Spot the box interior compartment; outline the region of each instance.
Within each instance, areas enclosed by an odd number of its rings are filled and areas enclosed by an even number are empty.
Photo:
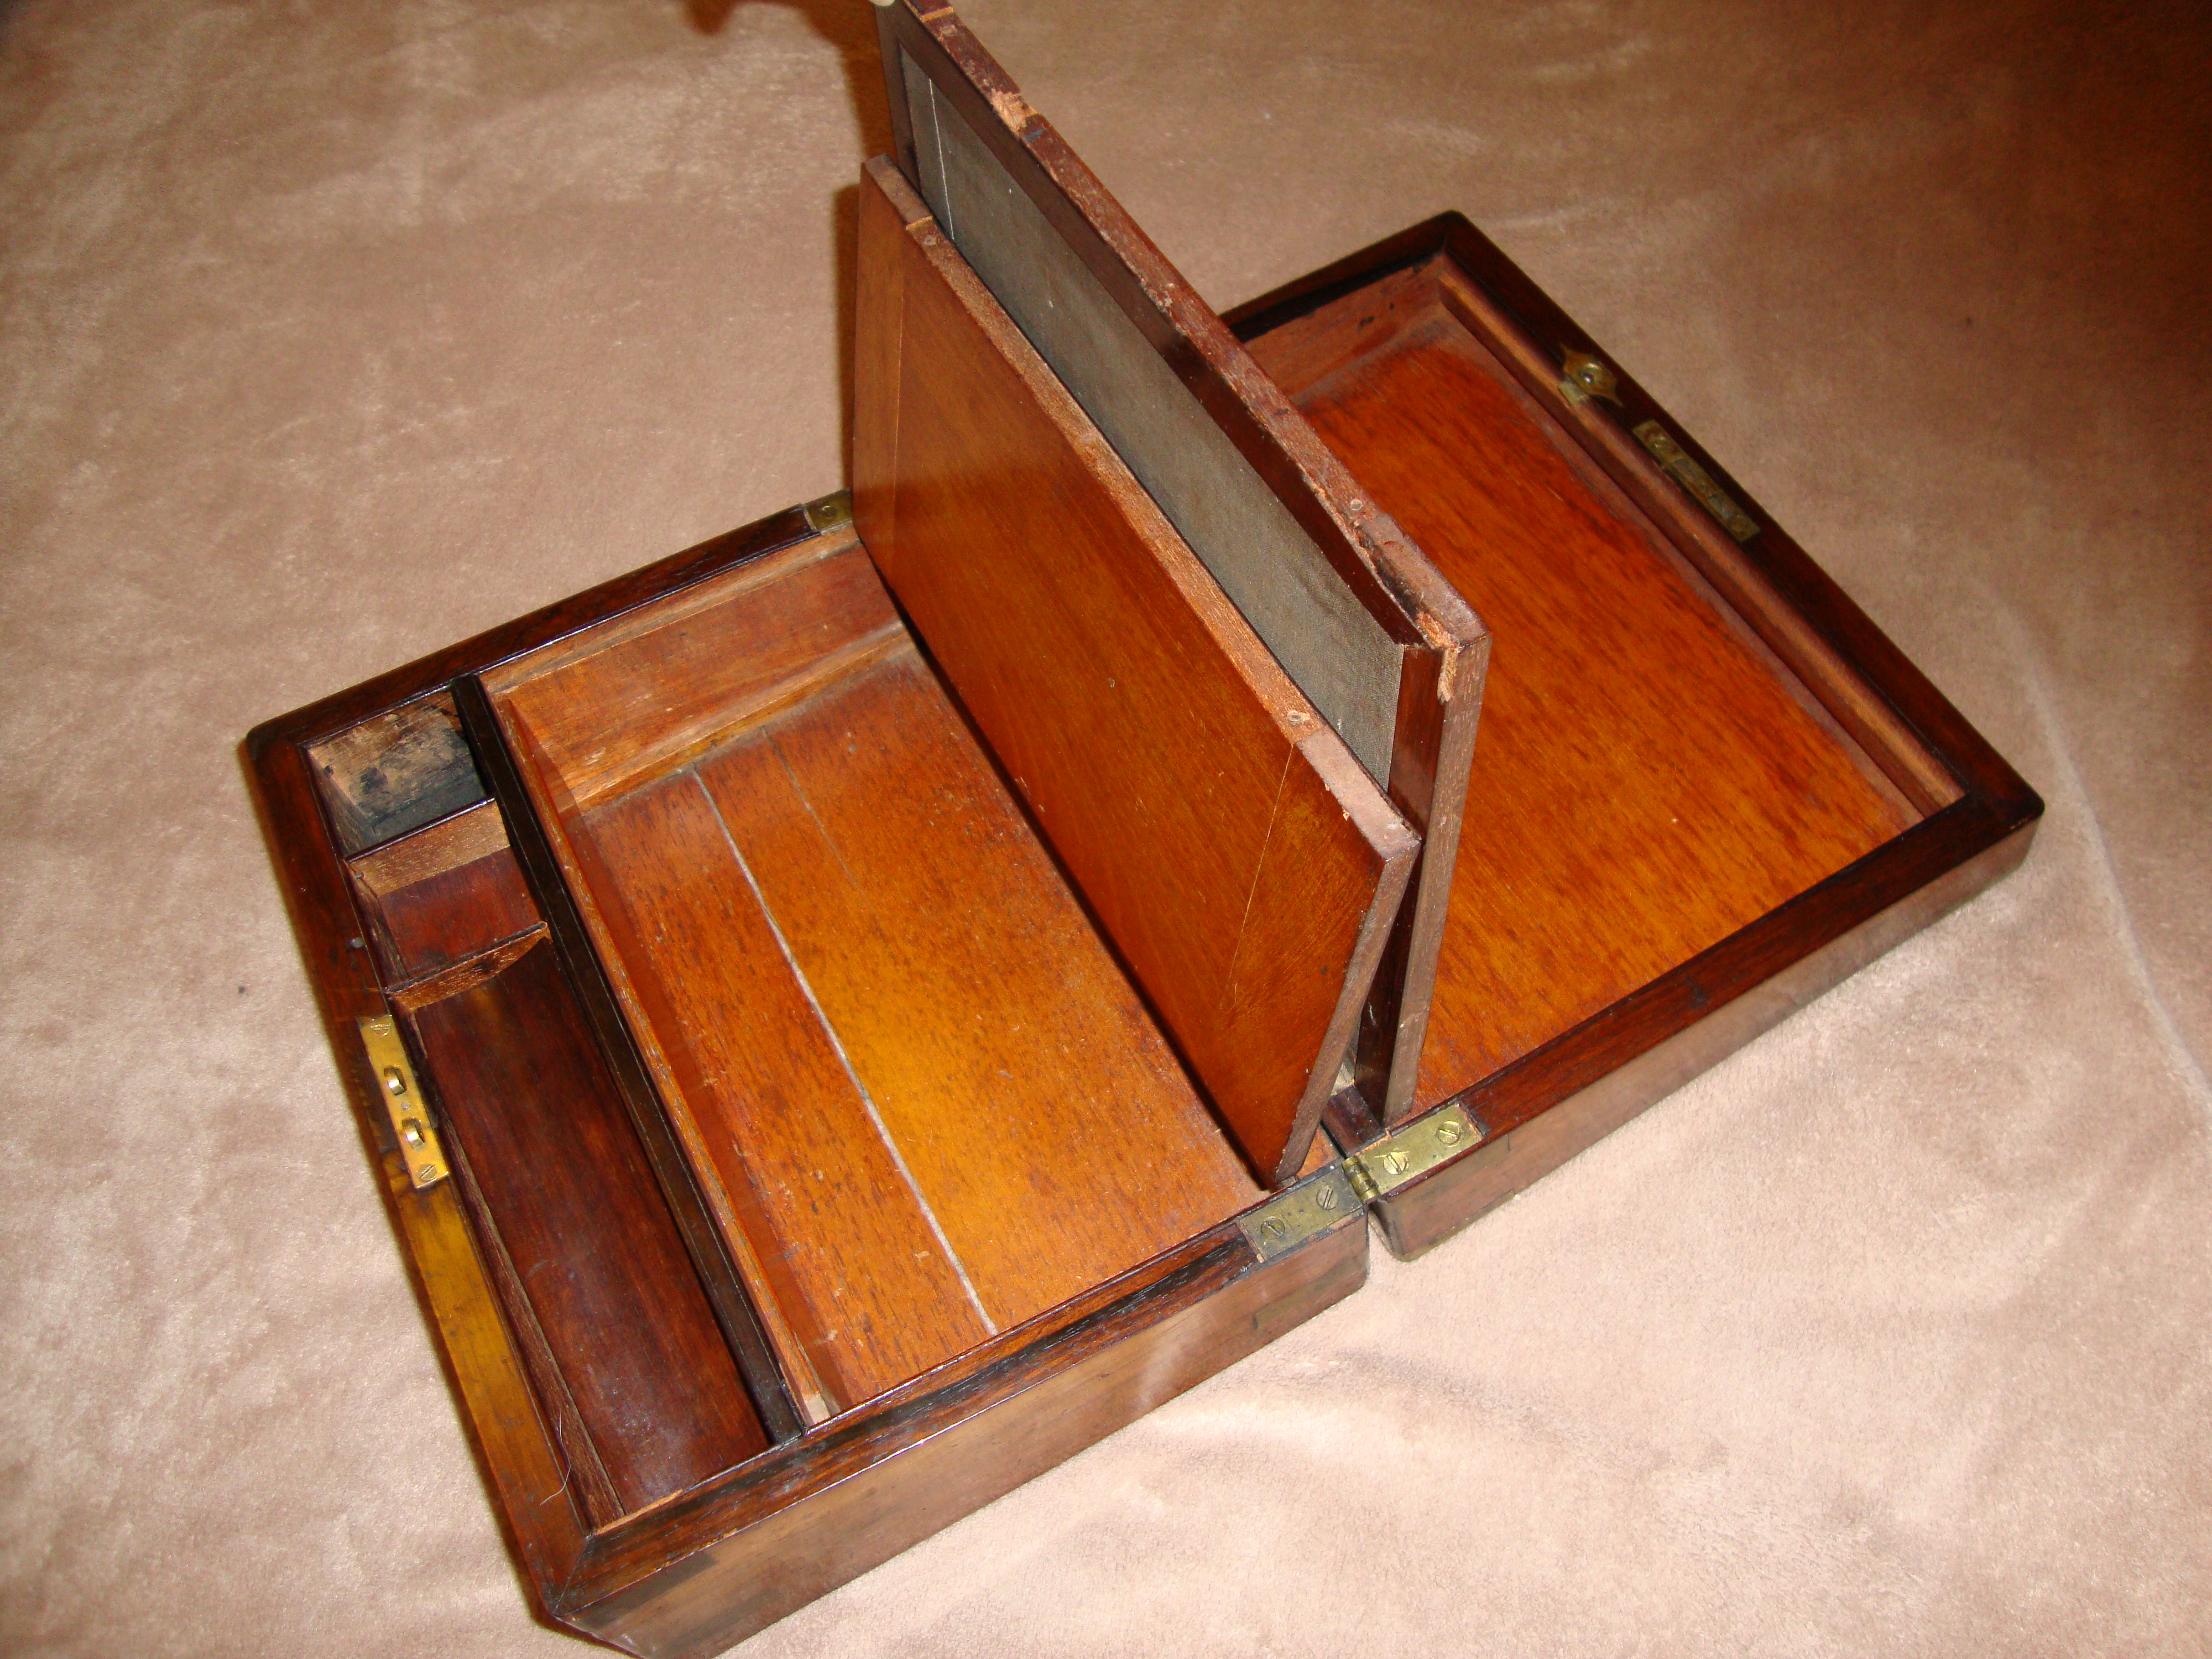
[[[484,795],[447,697],[438,695],[348,730],[311,751],[325,804],[344,844],[349,823],[401,830],[345,861],[382,981],[438,1094],[444,1140],[515,1339],[587,1514],[602,1523],[690,1486],[766,1448],[766,1437],[615,1086],[556,960],[496,805]],[[376,818],[355,811],[364,775],[375,777]],[[468,803],[416,828],[426,811]]]
[[[1264,313],[1241,329],[1255,359],[1491,627],[1495,642],[1413,1110],[1440,1103],[1565,1033],[1900,834],[1960,792],[1906,732],[1869,716],[1873,702],[1840,666],[1811,653],[1787,662],[1786,622],[1724,599],[1715,579],[1747,589],[1722,535],[1663,480],[1640,502],[1597,461],[1556,383],[1558,362],[1518,333],[1446,252],[1364,282],[1297,315]]]
[[[860,1405],[1237,1214],[1263,1197],[1009,788],[897,616],[857,539],[848,532],[819,537],[507,664],[483,681],[609,980],[804,1418],[812,1423]]]

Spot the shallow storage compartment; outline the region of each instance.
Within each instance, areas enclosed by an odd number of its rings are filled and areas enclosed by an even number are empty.
[[[1469,814],[1464,825],[1413,1109],[1437,1104],[1595,1014],[1915,824],[1925,815],[1651,520],[1520,382],[1468,319],[1477,303],[1455,267],[1441,257],[1342,297],[1249,343],[1294,403],[1490,624],[1493,638]]]
[[[1414,1088],[1397,1101],[1347,1091],[1332,1103],[1330,1127],[1340,1145],[1409,1164],[1375,1211],[1394,1250],[1428,1248],[2019,862],[2042,806],[2031,790],[1760,509],[1494,246],[1457,215],[1444,215],[1251,303],[1230,316],[1239,337],[1302,414],[1493,631],[1482,717]]]
[[[597,948],[805,1420],[817,1422],[865,1401],[1229,1218],[1262,1196],[1001,777],[893,610],[864,550],[848,532],[826,536],[502,667],[484,678]]]

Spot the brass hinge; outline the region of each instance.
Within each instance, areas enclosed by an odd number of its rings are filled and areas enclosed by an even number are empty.
[[[801,510],[809,527],[818,533],[851,524],[854,519],[850,491],[842,490],[805,504]]]
[[[1266,1262],[1349,1220],[1364,1221],[1361,1201],[1340,1164],[1331,1165],[1284,1192],[1265,1206],[1240,1218],[1238,1224],[1261,1263]]]
[[[1759,526],[1741,507],[1730,498],[1656,420],[1647,420],[1632,429],[1638,439],[1670,476],[1674,477],[1740,543],[1759,532]]]
[[[1351,1183],[1364,1200],[1371,1202],[1423,1173],[1474,1146],[1481,1138],[1463,1109],[1452,1104],[1421,1118],[1349,1155],[1342,1164]]]
[[[387,1016],[358,1020],[359,1030],[370,1066],[413,1187],[423,1189],[446,1178],[450,1171],[394,1020]]]

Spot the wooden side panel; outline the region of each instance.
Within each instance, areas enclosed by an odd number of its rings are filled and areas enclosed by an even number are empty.
[[[739,576],[650,609],[611,635],[556,647],[508,667],[495,682],[524,710],[539,751],[577,805],[660,774],[904,641],[896,612],[868,561],[848,532],[762,562]]]
[[[1261,372],[1224,325],[952,13],[932,0],[890,0],[878,9],[878,34],[899,168],[936,211],[939,223],[1304,692],[1379,782],[1425,848],[1358,1024],[1355,1079],[1375,1108],[1395,1119],[1411,1106],[1479,713],[1487,636],[1483,622]]]
[[[474,860],[422,878],[370,900],[375,923],[372,934],[388,982],[397,985],[423,978],[489,947],[531,931],[540,923],[513,852],[502,845]]]
[[[1376,1221],[1393,1255],[1409,1260],[1442,1243],[1892,948],[2018,867],[2033,836],[2032,823],[1948,870],[1737,995],[1713,1002],[1667,1037],[1639,1053],[1615,1057],[1612,1068],[1542,1110],[1514,1121],[1449,1162],[1439,1164],[1373,1205]],[[1746,977],[1724,961],[1712,961],[1698,976],[1722,987]],[[1932,842],[1939,826],[1932,822],[1910,835]],[[1713,956],[1737,955],[1741,938]],[[1832,896],[1822,908],[1843,908]]]
[[[540,1601],[568,1577],[581,1551],[588,1522],[514,1345],[453,1181],[418,1191],[408,1179],[356,1021],[390,1012],[366,951],[356,945],[362,924],[336,847],[325,830],[307,752],[285,728],[316,715],[311,708],[258,728],[247,739],[247,761],[270,851],[355,1115],[446,1358],[522,1565]],[[425,689],[420,683],[402,687],[386,701],[399,702]]]
[[[1417,1102],[1439,1103],[1581,1023],[1901,833],[1918,815],[1862,770],[1844,738],[1794,697],[1780,669],[1729,625],[1615,489],[1571,463],[1542,414],[1456,321],[1439,310],[1293,394],[1309,416],[1497,628],[1473,801],[1462,837]],[[1254,349],[1270,362],[1270,336]]]
[[[900,362],[903,347],[904,261],[878,256],[903,239],[906,213],[926,218],[926,210],[908,194],[899,205],[881,190],[863,183],[858,193],[859,243],[866,252],[857,258],[851,476],[854,531],[864,545],[890,546],[896,540],[896,494],[887,471],[896,461],[900,417]]]
[[[1009,1328],[1217,1224],[1260,1196],[1024,819],[925,665],[910,654],[702,763],[699,769],[795,963],[994,1328]],[[888,1303],[884,1318],[922,1316]]]
[[[411,1020],[451,1134],[459,1141],[540,1330],[623,1511],[636,1509],[732,1466],[768,1443],[616,1092],[588,1039],[553,951],[538,947],[492,979],[416,1012]]]
[[[1144,1284],[1112,1305],[953,1385],[900,1401],[873,1421],[785,1452],[675,1511],[652,1537],[624,1529],[599,1540],[569,1600],[556,1613],[578,1628],[651,1659],[702,1659],[752,1633],[1090,1445],[1355,1291],[1366,1277],[1366,1227],[1348,1224],[1261,1267],[1233,1230],[1203,1256]]]
[[[988,1334],[959,1275],[786,954],[723,823],[699,780],[688,770],[605,804],[571,825],[571,842],[586,870],[644,1039],[675,1087],[690,1134],[707,1156],[709,1197],[722,1227],[742,1233],[767,1280],[754,1287],[804,1350],[784,1357],[788,1374],[817,1378],[830,1412],[856,1405],[957,1353]]]
[[[861,259],[904,264],[897,454],[856,464],[856,476],[890,480],[894,538],[870,550],[1059,855],[1255,1166],[1269,1181],[1285,1180],[1303,1157],[1407,876],[1417,840],[1276,665],[1103,440],[932,224],[870,210]],[[898,203],[904,183],[874,162],[862,185]],[[1316,830],[1348,821],[1351,835]]]

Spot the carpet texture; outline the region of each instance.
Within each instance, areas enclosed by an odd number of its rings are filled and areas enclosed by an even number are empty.
[[[756,1638],[750,1654],[2201,1653],[2212,1627],[2212,59],[2199,7],[1560,0],[1527,6],[978,0],[968,21],[1205,295],[1226,306],[1449,206],[1480,222],[1732,469],[2049,799],[2025,868],[1418,1265],[1378,1261],[1364,1292],[1120,1435]],[[249,725],[513,615],[842,483],[853,180],[887,129],[860,0],[401,0],[391,5],[14,0],[0,20],[0,1646],[23,1654],[581,1653],[529,1614],[341,1094],[247,797],[236,747]]]

